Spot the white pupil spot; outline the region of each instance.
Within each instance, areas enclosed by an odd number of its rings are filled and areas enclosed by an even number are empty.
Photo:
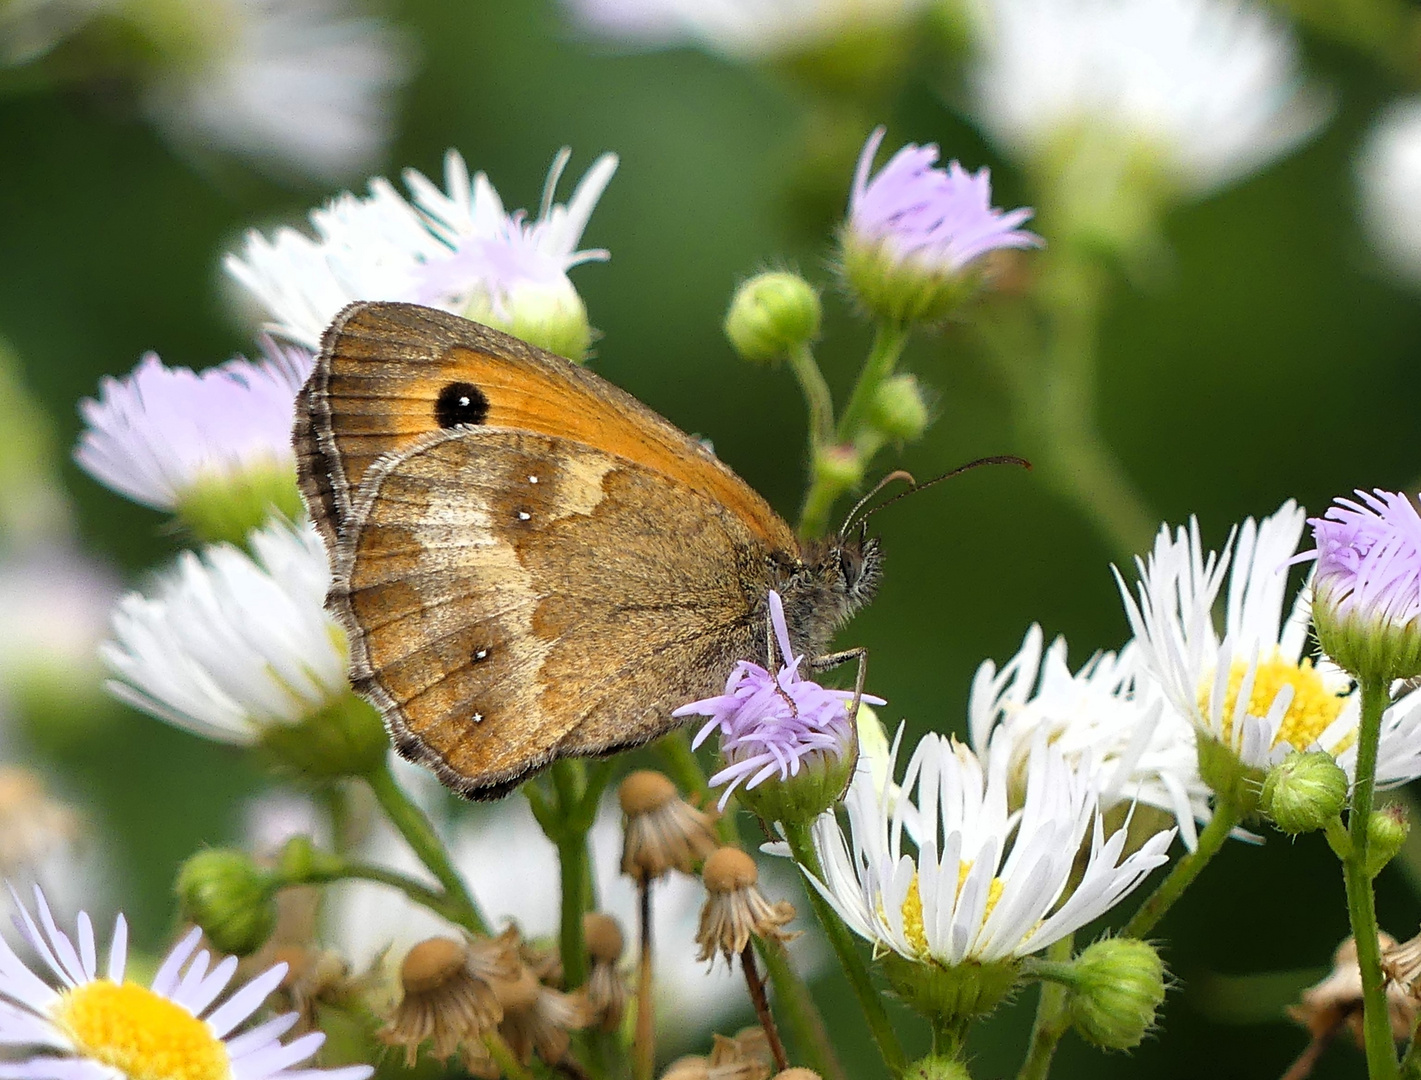
[[[475,654],[475,660],[484,660],[488,655],[488,649],[478,649]]]
[[[461,395],[458,401],[459,406],[466,408],[471,405],[471,398],[467,395]]]
[[[474,723],[481,723],[483,719],[483,715],[480,713],[475,713],[472,718]]]
[[[539,478],[535,475],[530,474],[527,479],[530,484],[536,484],[539,482]]]
[[[521,521],[527,521],[531,519],[531,514],[525,511],[519,511],[518,514],[518,519]]]

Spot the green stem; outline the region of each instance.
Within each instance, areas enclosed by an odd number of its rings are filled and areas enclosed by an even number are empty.
[[[867,968],[848,929],[811,882],[805,882],[805,892],[852,989],[882,1059],[894,1077],[901,1077],[907,1066],[907,1060],[883,1004],[883,997],[873,985]],[[784,824],[787,839],[796,862],[818,880],[823,881],[823,873],[807,827],[802,824]]]
[[[1401,1061],[1400,1070],[1401,1080],[1421,1080],[1421,1039],[1418,1039],[1418,1026],[1413,1026],[1410,1042],[1406,1052]]]
[[[869,460],[858,451],[859,436],[864,432],[878,388],[893,372],[907,342],[908,330],[904,325],[884,322],[878,325],[874,342],[856,383],[832,441],[847,452],[854,454],[860,466],[866,466]],[[803,503],[798,532],[804,538],[816,538],[828,532],[830,515],[835,502],[848,489],[843,470],[822,468],[823,455],[832,448],[826,440],[811,458],[811,481]]]
[[[1224,844],[1233,828],[1239,823],[1240,815],[1230,800],[1218,800],[1214,807],[1213,817],[1200,833],[1196,848],[1175,863],[1171,871],[1129,921],[1122,932],[1125,937],[1143,938],[1151,931]]]
[[[560,948],[565,984],[568,989],[579,987],[587,980],[587,964],[583,919],[587,903],[587,881],[590,865],[586,830],[577,819],[584,793],[586,780],[584,764],[580,761],[564,759],[554,763],[550,771],[558,803],[558,830],[553,838],[559,854],[561,899]]]
[[[808,344],[802,343],[789,351],[788,358],[792,370],[800,386],[808,408],[810,453],[830,444],[834,437],[834,423],[832,399],[830,390]]]
[[[500,1075],[511,1080],[537,1080],[532,1072],[520,1063],[502,1036],[495,1032],[484,1036],[484,1042],[493,1060],[498,1067]]]
[[[963,1053],[970,1017],[956,1017],[948,1020],[939,1014],[931,1019],[932,1037],[932,1055],[945,1061],[960,1061]]]
[[[814,1002],[807,986],[790,963],[784,946],[779,941],[756,938],[756,945],[763,960],[782,1016],[793,1035],[797,1049],[805,1058],[810,1069],[826,1080],[848,1080],[848,1076],[835,1051],[825,1023]]]
[[[364,777],[383,811],[420,860],[443,886],[448,901],[458,915],[453,920],[475,934],[489,935],[488,926],[462,879],[451,863],[443,844],[429,819],[398,784],[389,768],[388,761],[382,761],[380,765]]]
[[[851,444],[865,423],[875,395],[882,382],[892,374],[907,342],[908,328],[898,323],[883,322],[878,325],[870,353],[854,387],[838,426],[837,441]]]
[[[457,904],[441,892],[434,890],[407,876],[378,866],[347,860],[339,855],[322,855],[318,865],[312,866],[300,873],[285,873],[282,878],[281,887],[325,884],[345,880],[363,880],[386,885],[401,891],[410,899],[451,922],[462,923],[461,912]]]
[[[1372,881],[1368,871],[1369,822],[1372,815],[1376,763],[1382,716],[1389,702],[1388,682],[1385,678],[1364,677],[1360,680],[1362,708],[1358,735],[1356,768],[1348,824],[1352,850],[1343,862],[1348,908],[1363,988],[1365,1045],[1370,1080],[1394,1080],[1399,1075],[1380,962],[1380,951]]]
[[[1030,1040],[1028,1055],[1017,1075],[1017,1080],[1046,1080],[1057,1045],[1069,1026],[1066,1008],[1068,990],[1066,986],[1055,982],[1043,981],[1040,987],[1040,995]],[[1066,963],[1071,959],[1075,935],[1068,935],[1049,946],[1046,956],[1049,962]]]

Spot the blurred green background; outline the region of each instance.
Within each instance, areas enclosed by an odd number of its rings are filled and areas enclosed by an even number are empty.
[[[847,172],[832,203],[793,194],[805,103],[775,78],[689,50],[626,55],[576,39],[555,4],[510,0],[458,4],[411,0],[388,11],[415,39],[422,66],[406,91],[387,175],[409,165],[435,177],[448,146],[488,173],[509,206],[535,206],[553,152],[571,145],[573,178],[602,150],[618,152],[622,164],[584,239],[613,257],[572,273],[601,336],[594,367],[684,428],[712,439],[718,453],[791,519],[805,482],[803,406],[789,374],[737,361],[718,328],[735,282],[758,269],[785,264],[827,284],[831,229],[847,191]],[[1173,262],[1145,290],[1116,282],[1104,332],[1099,424],[1161,521],[1199,516],[1206,539],[1219,543],[1232,523],[1295,497],[1312,510],[1356,486],[1412,486],[1421,474],[1421,297],[1389,283],[1357,226],[1352,156],[1372,114],[1399,89],[1357,55],[1309,41],[1307,68],[1336,93],[1336,115],[1317,140],[1245,184],[1173,215],[1165,225]],[[233,316],[218,262],[248,228],[297,220],[334,191],[279,187],[239,168],[198,171],[121,108],[92,94],[0,99],[0,327],[67,448],[80,430],[75,403],[153,348],[169,363],[202,368],[253,346]],[[1031,621],[1070,640],[1074,664],[1127,636],[1106,548],[1079,514],[1017,470],[980,470],[875,518],[887,554],[883,592],[841,639],[870,649],[870,688],[890,701],[882,717],[921,730],[964,731],[967,683],[982,658],[1009,659]],[[1233,843],[1158,931],[1179,984],[1163,1014],[1163,1030],[1131,1057],[1101,1055],[1067,1036],[1055,1076],[1251,1077],[1280,1075],[1306,1038],[1280,1018],[1255,1023],[1272,998],[1220,978],[1324,966],[1347,929],[1339,867],[1316,834],[1292,843],[1274,834],[1259,848]],[[133,713],[106,724],[28,722],[18,738],[98,820],[140,940],[156,948],[170,928],[169,890],[176,865],[199,845],[234,839],[238,798],[261,782],[246,758]],[[1016,451],[1000,385],[957,330],[915,340],[904,365],[933,389],[938,420],[926,438],[889,462],[928,476],[978,456]],[[135,581],[182,546],[157,517],[65,467],[86,542]],[[971,127],[950,115],[927,72],[876,119],[889,125],[888,146],[933,141],[969,167],[992,165],[998,206],[1024,201],[1021,181]],[[841,404],[867,345],[868,331],[831,291],[821,360]],[[1024,1045],[1033,993],[980,1030],[972,1046],[979,1079],[1014,1073]],[[827,975],[817,989],[859,1077],[877,1073],[845,988]],[[1421,912],[1416,889],[1394,870],[1378,882],[1381,923],[1401,938],[1415,933]],[[1314,1075],[1360,1076],[1361,1055],[1338,1045]],[[905,1015],[920,1048],[926,1034]]]

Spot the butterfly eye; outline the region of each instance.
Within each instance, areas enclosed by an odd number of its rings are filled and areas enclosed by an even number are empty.
[[[435,404],[435,417],[441,428],[449,428],[460,425],[475,425],[484,422],[489,410],[489,403],[485,394],[476,386],[467,382],[452,382],[443,387]]]

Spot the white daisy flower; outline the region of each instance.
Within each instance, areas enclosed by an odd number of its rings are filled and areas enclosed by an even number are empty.
[[[250,535],[252,555],[228,544],[209,545],[199,554],[186,551],[148,594],[130,593],[117,604],[112,621],[113,637],[100,648],[101,659],[116,678],[107,685],[116,697],[157,717],[205,737],[250,746],[272,725],[296,725],[351,692],[346,677],[346,636],[323,607],[330,575],[323,544],[312,526],[297,528],[274,522]]]
[[[187,0],[180,12],[187,26],[206,27],[210,37],[198,64],[173,56],[155,75],[144,96],[145,108],[156,123],[178,142],[199,150],[215,148],[239,153],[280,173],[297,173],[328,181],[350,177],[379,162],[394,132],[394,94],[413,68],[403,39],[376,19],[355,16],[346,0]]]
[[[1357,158],[1356,173],[1360,191],[1360,212],[1367,234],[1379,253],[1398,271],[1414,281],[1421,282],[1421,97],[1395,101],[1385,109],[1372,127]]]
[[[1174,817],[1186,846],[1192,850],[1197,840],[1195,820],[1209,820],[1209,790],[1199,775],[1193,727],[1165,702],[1163,693],[1138,664],[1138,646],[1131,642],[1119,653],[1099,652],[1073,674],[1067,664],[1067,642],[1059,636],[1044,652],[1041,627],[1030,627],[1017,654],[999,670],[991,659],[983,662],[974,676],[969,699],[969,737],[977,754],[1007,753],[1012,778],[1023,775],[1034,743],[1042,735],[1075,769],[1091,762],[1103,809],[1124,802],[1139,802],[1159,808]]]
[[[1295,148],[1317,130],[1328,114],[1321,96],[1303,89],[1297,45],[1286,24],[1250,0],[982,0],[982,34],[971,78],[974,110],[989,135],[1007,151],[1031,162],[1062,153],[1076,139],[1105,138],[1124,148],[1155,155],[1167,179],[1185,193],[1200,195],[1235,182]]]
[[[841,40],[905,26],[930,6],[930,0],[669,0],[565,0],[573,19],[580,27],[596,35],[639,46],[662,47],[696,44],[740,62],[806,51]]]
[[[1245,766],[1264,770],[1294,750],[1320,749],[1333,755],[1350,777],[1354,773],[1360,705],[1350,677],[1324,657],[1315,663],[1309,655],[1310,586],[1301,587],[1285,619],[1288,568],[1295,558],[1306,515],[1291,499],[1259,524],[1250,518],[1231,534],[1221,552],[1204,551],[1195,519],[1172,534],[1163,526],[1148,560],[1139,561],[1138,603],[1117,571],[1120,588],[1142,658],[1173,707],[1190,720],[1199,732],[1231,748]],[[1384,714],[1377,772],[1377,784],[1392,786],[1421,775],[1421,695],[1411,693]],[[1221,626],[1213,612],[1227,575],[1228,589]]]
[[[167,368],[155,353],[148,353],[125,379],[102,378],[98,399],[86,399],[78,406],[86,425],[74,452],[75,461],[101,483],[143,505],[170,512],[204,489],[282,484],[295,493],[295,465],[291,439],[295,398],[313,366],[312,354],[303,349],[284,347],[266,338],[261,359],[255,362],[239,357],[197,374],[186,368]]]
[[[122,1080],[133,1077],[182,1077],[189,1080],[365,1080],[374,1070],[365,1064],[333,1069],[293,1068],[311,1057],[326,1039],[317,1031],[283,1044],[281,1038],[299,1018],[292,1012],[234,1034],[254,1016],[285,974],[288,965],[279,963],[221,1000],[237,968],[237,957],[229,957],[212,967],[208,952],[196,952],[202,933],[196,927],[169,952],[148,987],[126,980],[127,926],[122,914],[117,918],[106,962],[100,969],[94,931],[87,913],[79,913],[75,940],[59,929],[41,890],[34,890],[38,919],[17,902],[20,933],[48,970],[49,980],[27,967],[0,937],[0,1045],[28,1049],[34,1056],[0,1063],[0,1076],[16,1080]]]
[[[315,237],[285,227],[269,238],[252,231],[242,253],[228,255],[225,268],[265,308],[273,332],[315,349],[326,326],[345,304],[358,300],[402,300],[426,304],[471,317],[545,345],[585,346],[590,334],[583,305],[567,275],[574,265],[609,258],[605,250],[578,250],[592,212],[617,167],[616,155],[603,154],[581,179],[567,204],[554,204],[554,192],[570,153],[562,150],[550,171],[537,219],[529,220],[524,210],[509,212],[484,173],[471,177],[462,156],[451,150],[446,157],[444,190],[413,169],[403,174],[411,198],[408,202],[382,177],[371,181],[367,197],[345,194],[310,215]]]
[[[1127,829],[1105,836],[1090,768],[1073,769],[1055,748],[1038,738],[1029,757],[1021,810],[1008,810],[1010,755],[989,753],[986,767],[969,748],[946,737],[929,733],[919,744],[906,770],[902,790],[911,797],[895,800],[879,794],[867,770],[859,770],[846,798],[852,846],[832,811],[814,825],[814,839],[826,880],[810,879],[849,926],[870,943],[908,959],[948,966],[1011,960],[1033,954],[1105,913],[1164,861],[1175,830],[1154,833],[1138,850],[1122,859]],[[1089,854],[1075,887],[1068,892],[1073,867],[1089,834]]]

